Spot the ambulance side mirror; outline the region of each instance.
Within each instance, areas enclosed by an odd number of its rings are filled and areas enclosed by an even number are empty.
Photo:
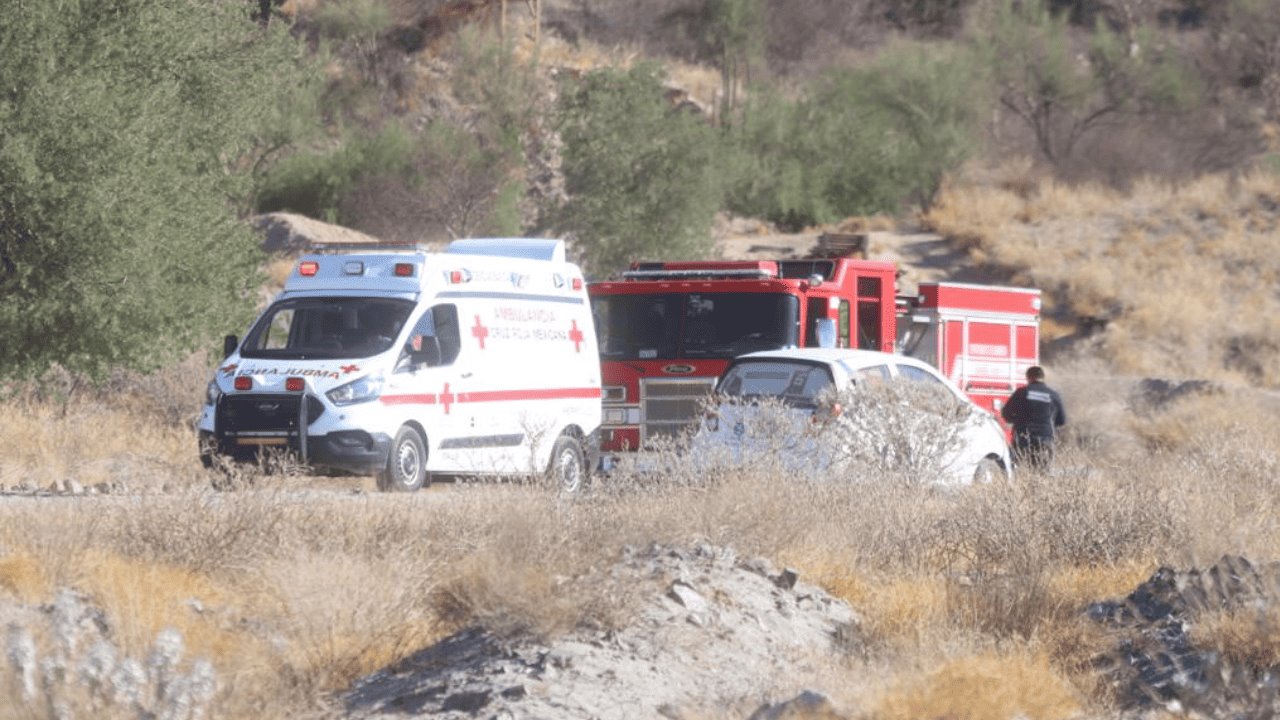
[[[230,356],[238,348],[239,342],[237,336],[233,334],[229,334],[224,337],[223,354],[223,358]]]

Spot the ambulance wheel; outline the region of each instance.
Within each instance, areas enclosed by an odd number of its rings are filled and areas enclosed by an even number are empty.
[[[397,433],[392,443],[386,466],[377,476],[377,485],[380,490],[388,492],[411,492],[419,490],[427,483],[427,473],[426,469],[427,453],[425,444],[420,434],[413,427],[403,426]]]
[[[575,493],[581,490],[585,484],[588,472],[584,453],[580,440],[569,435],[562,435],[557,440],[553,448],[547,474],[548,480],[561,491],[567,493]]]

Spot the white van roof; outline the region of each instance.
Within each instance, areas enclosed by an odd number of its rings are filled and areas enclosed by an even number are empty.
[[[548,238],[466,238],[452,241],[446,248],[446,253],[520,258],[564,263],[566,259],[565,244],[563,240]]]

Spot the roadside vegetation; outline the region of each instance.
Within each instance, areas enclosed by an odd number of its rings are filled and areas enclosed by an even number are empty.
[[[27,632],[39,659],[60,653],[56,616],[38,611],[70,590],[100,613],[117,658],[144,661],[176,634],[183,652],[173,663],[175,676],[215,679],[209,717],[294,717],[319,712],[354,681],[466,626],[549,638],[580,626],[625,627],[642,588],[621,587],[609,570],[628,546],[714,544],[770,559],[848,601],[862,618],[854,652],[821,688],[854,717],[987,716],[1106,716],[1116,700],[1094,662],[1117,649],[1081,611],[1090,602],[1124,597],[1160,566],[1205,567],[1225,554],[1268,560],[1280,538],[1273,521],[1280,453],[1265,413],[1224,423],[1218,405],[1236,403],[1236,395],[1193,394],[1146,406],[1134,387],[1085,391],[1089,378],[1058,377],[1074,409],[1074,429],[1052,475],[1020,473],[1015,481],[944,492],[912,476],[863,473],[816,482],[795,479],[784,462],[761,462],[725,475],[618,476],[575,498],[521,484],[455,484],[404,497],[371,493],[363,480],[255,474],[234,492],[215,492],[195,457],[189,414],[176,428],[165,408],[195,406],[191,386],[177,381],[159,403],[153,389],[188,374],[178,369],[120,385],[111,397],[79,389],[56,399],[30,390],[4,401],[5,437],[38,438],[42,453],[0,457],[0,484],[11,485],[30,478],[77,478],[87,486],[104,465],[117,465],[108,477],[131,484],[128,494],[0,501],[0,609]],[[1249,662],[1275,656],[1274,633],[1249,633],[1273,621],[1244,609],[1205,622],[1198,641]],[[0,718],[44,717],[48,698],[93,698],[78,664],[96,644],[90,633],[64,677],[36,676],[32,704],[7,705]],[[23,680],[10,661],[0,671],[0,685],[19,698]],[[82,430],[107,424],[129,428],[129,435]],[[1121,417],[1109,403],[1129,403]]]

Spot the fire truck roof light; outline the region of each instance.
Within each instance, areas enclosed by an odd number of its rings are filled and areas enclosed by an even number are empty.
[[[690,269],[668,270],[636,270],[626,271],[621,274],[624,279],[651,279],[713,277],[726,278],[773,278],[774,274],[764,269],[750,268],[748,269]]]
[[[302,261],[298,267],[299,276],[312,277],[317,274],[319,265],[318,262],[312,261]]]

